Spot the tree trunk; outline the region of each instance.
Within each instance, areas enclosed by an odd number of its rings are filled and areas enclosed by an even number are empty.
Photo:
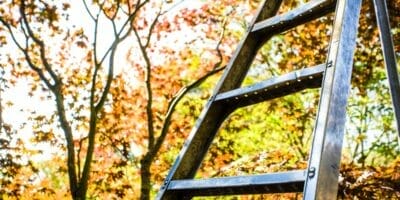
[[[83,196],[85,192],[84,192],[79,189],[76,193],[72,195],[73,200],[83,200],[86,198],[81,196]]]
[[[141,160],[141,168],[140,166],[141,174],[141,194],[140,199],[143,200],[148,200],[150,199],[151,183],[151,177],[150,170],[151,162],[144,158],[145,159]]]
[[[73,200],[85,200],[86,198],[86,196],[87,190],[86,190],[82,187],[78,185],[79,186],[74,187],[77,189],[75,191],[71,191],[71,195]]]

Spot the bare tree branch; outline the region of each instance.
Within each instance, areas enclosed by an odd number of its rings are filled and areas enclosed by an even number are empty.
[[[125,35],[121,37],[122,33],[126,29],[127,25],[131,24],[132,20],[136,17],[136,15],[140,8],[144,6],[144,3],[141,4],[137,6],[136,7],[132,14],[130,14],[121,27],[119,31],[116,35],[118,35],[118,39],[119,37],[121,41],[127,37],[130,33],[131,31],[131,27],[130,29],[126,31]],[[102,64],[108,55],[112,50],[112,46],[114,45],[110,45],[110,46],[106,51],[99,63],[100,64]],[[144,1],[147,2],[149,1]]]
[[[67,162],[70,185],[72,193],[76,192],[78,188],[75,163],[75,154],[73,141],[72,130],[68,121],[66,115],[64,104],[64,98],[62,94],[61,87],[61,82],[59,78],[53,70],[46,57],[45,46],[44,42],[39,39],[36,35],[31,28],[25,12],[25,1],[21,1],[20,7],[19,11],[22,18],[21,22],[21,27],[25,37],[25,48],[21,47],[13,35],[11,30],[10,32],[12,35],[14,41],[22,52],[30,68],[34,70],[38,74],[40,78],[53,93],[54,94],[59,118],[59,122],[63,131],[65,135],[67,146]],[[35,44],[39,46],[39,56],[45,70],[49,73],[51,78],[54,82],[54,85],[47,79],[42,69],[34,64],[29,54],[29,39],[32,39]],[[8,25],[9,31],[12,28]],[[3,19],[1,23],[5,23]]]
[[[109,93],[114,75],[115,55],[118,45],[130,34],[131,30],[126,31],[124,35],[123,33],[126,27],[129,23],[135,16],[138,10],[135,10],[134,13],[129,16],[122,26],[118,32],[116,26],[114,19],[112,17],[110,20],[113,26],[114,36],[114,41],[107,50],[100,61],[95,63],[95,69],[92,78],[92,82],[90,102],[90,117],[89,121],[88,144],[88,148],[84,165],[80,182],[81,191],[85,192],[87,191],[89,176],[95,143],[95,135],[97,131],[97,121],[99,113],[103,107]],[[98,72],[100,68],[107,56],[109,56],[109,63],[106,84],[97,103],[94,101],[95,97],[96,85],[97,80]],[[99,15],[97,15],[95,19],[96,27],[98,27],[98,19]],[[97,44],[97,40],[92,47],[96,50]],[[85,194],[80,195],[85,197]],[[116,16],[119,13],[115,13]],[[102,10],[102,8],[99,9]]]
[[[219,66],[222,64],[223,60],[222,54],[220,48],[220,46],[224,37],[226,29],[227,21],[226,17],[222,24],[222,30],[217,44],[215,48],[217,52],[217,55],[219,59],[214,65],[213,69],[192,83],[180,89],[174,96],[170,101],[164,121],[162,130],[161,131],[160,135],[157,139],[156,143],[153,150],[151,151],[154,157],[161,147],[162,143],[163,143],[168,132],[169,127],[171,123],[171,121],[172,115],[175,110],[175,108],[177,105],[190,90],[197,87],[211,76],[225,69],[227,67],[225,66]]]
[[[120,42],[120,40],[118,39],[116,39],[115,46],[111,52],[110,56],[109,67],[106,84],[103,91],[99,101],[95,107],[95,112],[98,113],[101,109],[103,106],[105,102],[110,89],[111,85],[114,75],[114,64],[115,54],[117,50],[117,47]]]
[[[150,43],[151,37],[156,24],[157,24],[159,18],[162,14],[162,4],[159,9],[159,11],[156,16],[154,20],[152,22],[149,28],[148,33],[146,38],[146,42],[144,46],[145,49],[147,49]]]
[[[5,21],[1,15],[0,16],[0,22],[6,27],[10,34],[13,41],[16,45],[21,51],[24,51],[24,49],[21,45],[17,40],[15,37],[15,34],[14,34],[12,29],[10,25]]]
[[[145,79],[147,98],[147,102],[146,109],[148,125],[148,133],[149,137],[148,144],[148,149],[149,149],[153,148],[155,139],[154,121],[153,116],[152,106],[153,100],[152,88],[151,79],[151,62],[148,56],[147,49],[149,46],[152,34],[156,24],[157,24],[159,18],[161,15],[162,7],[161,5],[159,11],[157,14],[155,18],[152,22],[149,28],[148,33],[145,39],[146,39],[146,43],[144,45],[143,43],[138,32],[135,27],[132,26],[131,28],[134,31],[140,50],[145,61]]]
[[[216,46],[217,55],[219,60],[216,64],[215,62],[213,69],[215,69],[219,67],[223,61],[223,57],[220,49],[221,44],[225,34],[227,22],[227,17],[225,17],[222,24],[222,30],[220,34],[218,42]]]
[[[25,1],[21,1],[20,8],[20,13],[24,22],[28,34],[37,45],[39,45],[40,54],[40,58],[42,63],[46,70],[50,75],[55,84],[55,85],[60,84],[60,80],[59,78],[53,70],[51,66],[46,57],[45,46],[44,42],[39,39],[33,32],[27,19],[25,11]]]
[[[133,31],[136,37],[140,50],[145,61],[145,80],[147,99],[146,112],[147,116],[148,126],[148,133],[149,137],[148,144],[148,149],[152,148],[154,144],[155,133],[154,126],[153,114],[152,110],[153,96],[152,92],[151,75],[151,62],[149,58],[147,53],[146,48],[143,44],[139,34],[135,27],[132,26]]]
[[[178,2],[173,5],[169,8],[160,14],[163,15],[169,12],[178,6],[185,1],[187,0],[182,0]]]
[[[91,12],[85,0],[82,0],[82,1],[84,5],[85,9],[89,15],[90,17],[93,21],[96,21],[96,19],[92,13]]]
[[[33,63],[29,55],[28,50],[28,34],[27,36],[23,30],[26,40],[25,45],[26,47],[25,48],[18,42],[12,29],[10,25],[0,16],[0,21],[7,29],[14,43],[23,54],[28,63],[29,67],[35,71],[39,76],[40,78],[45,84],[49,89],[53,90],[54,88],[54,87],[47,79],[44,74],[42,70],[34,64]]]
[[[201,77],[192,83],[180,89],[171,100],[167,112],[165,116],[163,127],[160,135],[157,139],[157,141],[153,148],[152,153],[154,155],[158,152],[168,132],[169,127],[171,122],[171,118],[173,113],[174,112],[177,105],[189,91],[197,87],[211,76],[225,69],[226,67],[227,66],[223,66],[214,69]]]

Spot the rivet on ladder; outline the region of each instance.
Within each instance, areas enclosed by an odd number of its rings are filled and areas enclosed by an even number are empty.
[[[165,189],[168,184],[168,181],[164,181],[163,186],[162,184],[161,189]]]
[[[313,76],[309,76],[309,79],[313,79],[314,77]]]
[[[295,75],[295,79],[299,82],[302,80],[299,79],[300,75],[298,71],[296,71],[294,75]]]
[[[327,68],[334,66],[333,65],[333,61],[329,61],[327,64]]]
[[[315,176],[316,168],[315,167],[311,167],[309,170],[308,176],[311,178]]]

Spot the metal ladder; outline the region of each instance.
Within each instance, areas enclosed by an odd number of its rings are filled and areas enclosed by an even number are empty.
[[[190,199],[195,196],[271,193],[294,192],[303,192],[303,199],[335,199],[337,194],[339,169],[344,130],[346,106],[350,87],[350,83],[359,16],[362,0],[314,0],[281,15],[276,15],[282,0],[265,0],[261,5],[256,16],[229,63],[212,96],[205,106],[201,114],[158,193],[156,199]],[[318,112],[314,130],[310,156],[307,169],[257,175],[213,178],[197,180],[193,178],[203,159],[220,125],[231,112],[240,107],[251,105],[260,102],[294,93],[309,88],[322,87]],[[278,34],[327,14],[335,10],[335,17],[328,55],[326,63],[292,72],[246,87],[239,88],[259,48],[274,35]],[[398,128],[400,116],[400,89],[392,38],[390,34],[389,20],[385,0],[374,0],[385,59]]]

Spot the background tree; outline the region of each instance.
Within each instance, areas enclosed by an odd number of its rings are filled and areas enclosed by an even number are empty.
[[[133,21],[139,11],[149,1],[127,2],[122,8],[122,2],[94,2],[90,5],[83,1],[85,7],[92,20],[94,33],[91,41],[82,28],[71,28],[67,26],[60,26],[60,24],[67,24],[69,15],[66,13],[70,6],[68,2],[20,1],[13,1],[1,7],[1,16],[2,30],[8,32],[8,36],[14,43],[22,54],[23,58],[16,58],[17,62],[8,64],[13,65],[10,71],[17,77],[28,74],[33,80],[31,89],[34,93],[40,84],[45,92],[49,91],[56,107],[55,117],[40,116],[35,117],[36,126],[32,127],[36,138],[40,141],[51,141],[54,136],[52,128],[46,130],[43,126],[51,127],[55,118],[64,135],[67,158],[67,167],[71,196],[75,199],[85,199],[88,187],[89,178],[95,147],[99,116],[108,97],[114,75],[115,61],[115,55],[121,42],[130,35]],[[113,39],[104,52],[100,54],[99,35],[100,18],[109,22],[111,26]],[[84,56],[71,61],[70,58],[74,58],[77,53]],[[92,13],[91,9],[94,5],[98,8]],[[33,71],[27,71],[25,66],[29,67]],[[13,51],[8,57],[15,56]],[[55,44],[47,43],[51,40]]]
[[[84,1],[82,5],[91,19],[93,35],[88,35],[85,27],[62,26],[58,24],[67,24],[70,16],[71,5],[66,2],[57,3],[16,1],[2,6],[2,29],[4,44],[11,41],[15,44],[22,54],[21,59],[14,53],[9,53],[6,65],[10,78],[15,81],[27,76],[30,87],[29,96],[43,95],[42,90],[46,94],[41,100],[55,100],[57,109],[49,115],[31,111],[32,129],[34,133],[34,143],[49,143],[53,147],[60,147],[54,152],[66,150],[67,156],[66,163],[72,198],[81,199],[86,197],[89,181],[97,183],[93,190],[101,188],[108,192],[115,190],[117,196],[123,196],[131,186],[125,183],[121,188],[101,185],[107,181],[119,179],[127,174],[122,172],[132,155],[130,148],[136,138],[141,146],[146,140],[148,144],[143,146],[145,150],[134,167],[139,167],[142,185],[141,190],[142,199],[148,199],[150,191],[150,167],[166,136],[171,120],[171,116],[177,104],[187,91],[197,86],[209,76],[221,70],[220,66],[223,61],[221,53],[215,53],[219,60],[215,63],[207,61],[208,68],[200,68],[197,64],[193,70],[199,80],[187,79],[191,74],[185,75],[187,86],[183,87],[183,81],[172,82],[170,91],[165,92],[165,82],[178,74],[168,74],[159,64],[153,64],[151,57],[159,57],[158,52],[170,57],[167,63],[171,66],[176,65],[173,60],[179,56],[189,59],[192,53],[183,51],[175,53],[173,49],[158,47],[150,40],[156,36],[158,40],[167,37],[166,33],[174,31],[183,31],[181,25],[187,30],[189,25],[193,25],[191,19],[194,13],[187,10],[173,19],[177,23],[180,17],[184,17],[183,25],[178,24],[173,28],[168,27],[171,20],[163,19],[162,24],[160,17],[166,14],[162,1],[112,2],[96,2],[88,3]],[[133,102],[140,105],[140,110],[145,110],[138,117],[147,128],[131,131],[136,124],[122,129],[116,129],[124,124],[123,119],[130,117],[122,109],[120,100],[129,97],[131,88],[123,88],[138,82],[144,83],[134,86]],[[127,77],[120,75],[114,80],[115,65],[122,64],[115,61],[117,49],[125,38],[131,38],[134,44],[126,55],[128,63],[133,67],[123,72],[132,73],[136,80],[124,81]],[[101,39],[101,27],[108,23],[113,39],[109,44]],[[112,167],[106,174],[99,165]],[[135,60],[131,60],[131,52],[140,52],[140,57],[135,53]],[[112,161],[105,165],[103,157],[112,158]],[[224,30],[220,29],[216,37],[220,40]],[[57,126],[63,131],[65,140],[59,135]],[[89,175],[92,170],[97,176],[91,180]],[[110,108],[115,118],[107,118]],[[209,46],[202,51],[215,51]],[[63,167],[51,170],[64,171]],[[212,23],[218,24],[223,23],[218,20]],[[158,77],[154,77],[152,73],[157,73]],[[98,158],[93,161],[94,154]],[[117,86],[112,86],[113,80]],[[158,84],[155,88],[153,81]],[[159,90],[158,94],[152,90]],[[44,26],[50,27],[47,31]],[[93,191],[94,198],[97,192]],[[153,106],[158,102],[158,107]],[[55,159],[60,156],[55,154]],[[203,16],[203,20],[208,20]],[[31,70],[27,69],[26,64]]]

